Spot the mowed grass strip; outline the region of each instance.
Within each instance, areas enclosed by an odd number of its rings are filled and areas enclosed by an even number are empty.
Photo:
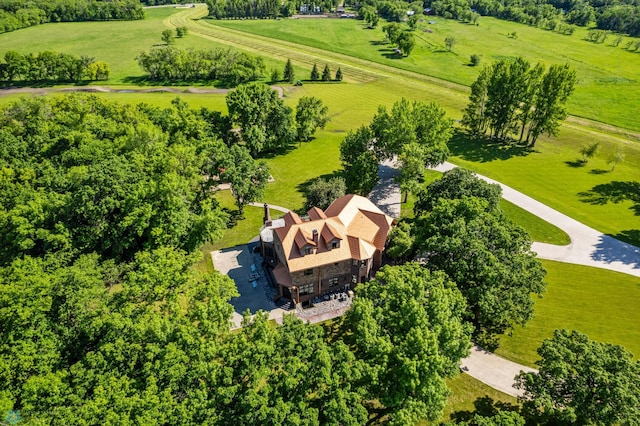
[[[523,327],[516,327],[511,336],[502,336],[497,354],[519,363],[532,366],[538,358],[536,351],[544,339],[552,337],[554,330],[559,329],[577,330],[588,335],[593,340],[621,345],[634,354],[637,360],[640,356],[640,329],[637,325],[637,317],[640,310],[640,278],[602,269],[544,260],[543,264],[548,273],[547,277],[548,287],[542,298],[535,301],[535,317]]]
[[[416,32],[416,47],[409,57],[401,58],[393,52],[393,46],[385,43],[381,27],[367,30],[363,21],[332,19],[291,19],[275,21],[235,20],[211,21],[214,25],[351,56],[469,86],[475,80],[481,67],[469,67],[471,54],[480,55],[482,66],[495,60],[522,56],[534,63],[540,61],[546,64],[568,63],[578,71],[578,84],[569,104],[570,113],[634,130],[640,130],[640,118],[635,113],[640,107],[640,84],[638,72],[640,68],[640,54],[622,48],[631,38],[625,37],[617,48],[609,43],[596,44],[585,41],[586,29],[578,29],[575,34],[568,36],[490,17],[482,17],[478,26],[466,24],[437,17],[425,17],[425,22],[420,23]],[[456,42],[451,52],[446,49],[444,39],[452,36]]]

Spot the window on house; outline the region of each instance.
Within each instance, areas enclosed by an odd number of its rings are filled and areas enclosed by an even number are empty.
[[[360,266],[363,267],[367,266],[367,260],[363,260],[360,262]]]
[[[313,250],[313,249],[314,248],[306,246],[304,250],[304,254],[307,255],[312,254]]]
[[[359,266],[359,260],[355,259],[353,261],[353,266]]]
[[[308,269],[304,271],[304,275],[313,275],[313,269]]]
[[[339,241],[335,241],[331,242],[331,247],[332,249],[339,248]]]
[[[329,285],[332,286],[338,285],[339,281],[339,279],[337,278],[333,278],[329,279]]]
[[[304,295],[313,294],[314,290],[314,285],[313,283],[311,284],[307,284],[299,286],[299,293],[301,296]]]

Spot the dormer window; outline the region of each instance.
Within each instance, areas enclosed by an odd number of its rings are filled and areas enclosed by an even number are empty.
[[[309,255],[313,253],[313,248],[309,246],[306,246],[304,249],[304,255]]]
[[[332,241],[330,247],[332,248],[330,249],[335,249],[340,247],[339,240],[336,240]]]

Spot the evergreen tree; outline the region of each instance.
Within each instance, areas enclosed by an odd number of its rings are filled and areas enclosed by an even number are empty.
[[[284,79],[290,83],[293,83],[295,79],[295,73],[290,59],[288,59],[284,69],[284,71],[283,75]]]
[[[336,72],[335,79],[337,81],[341,81],[343,80],[343,76],[340,66]]]
[[[310,79],[313,81],[317,81],[320,79],[320,75],[316,65],[314,62],[313,68],[311,72]]]
[[[331,73],[328,64],[324,68],[322,76],[322,81],[330,81],[331,79]]]

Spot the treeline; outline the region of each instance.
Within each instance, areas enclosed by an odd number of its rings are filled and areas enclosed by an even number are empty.
[[[111,0],[107,1],[97,0],[31,0],[27,2],[20,0],[0,0],[0,33],[5,32],[49,22],[66,22],[112,20],[135,20],[144,19],[144,12],[139,1],[135,0]]]
[[[426,2],[426,6],[432,8],[435,13],[446,18],[459,19],[464,19],[473,13],[500,18],[565,33],[570,33],[568,25],[588,26],[595,23],[599,29],[609,30],[636,36],[640,35],[640,7],[635,0],[610,1],[590,0],[459,0],[434,0]]]
[[[270,0],[206,0],[209,11],[209,16],[218,19],[258,18],[259,19],[266,18],[287,17],[300,12],[301,6],[308,5],[307,13],[328,12],[335,7],[335,2],[330,0],[323,0],[311,3],[304,0],[286,0],[282,1]]]
[[[483,69],[471,88],[470,103],[464,111],[462,122],[474,135],[488,135],[492,138],[503,140],[514,138],[520,142],[524,141],[532,147],[540,135],[544,133],[555,135],[562,121],[567,117],[566,102],[573,90],[576,82],[576,71],[568,65],[552,65],[545,73],[545,66],[539,63],[533,67],[523,57],[515,60],[500,60]]]
[[[17,81],[38,82],[75,82],[83,80],[108,80],[110,72],[109,64],[102,61],[96,61],[92,58],[87,56],[77,56],[49,51],[40,52],[36,54],[31,53],[23,55],[15,51],[7,51],[4,56],[4,61],[0,61],[0,80],[11,82]]]
[[[162,81],[181,82],[207,80],[218,80],[228,84],[235,85],[243,82],[254,81],[262,77],[266,69],[262,57],[252,55],[229,49],[197,50],[192,49],[182,50],[170,46],[153,49],[148,52],[142,52],[137,58],[138,63],[149,76],[150,80]]]

